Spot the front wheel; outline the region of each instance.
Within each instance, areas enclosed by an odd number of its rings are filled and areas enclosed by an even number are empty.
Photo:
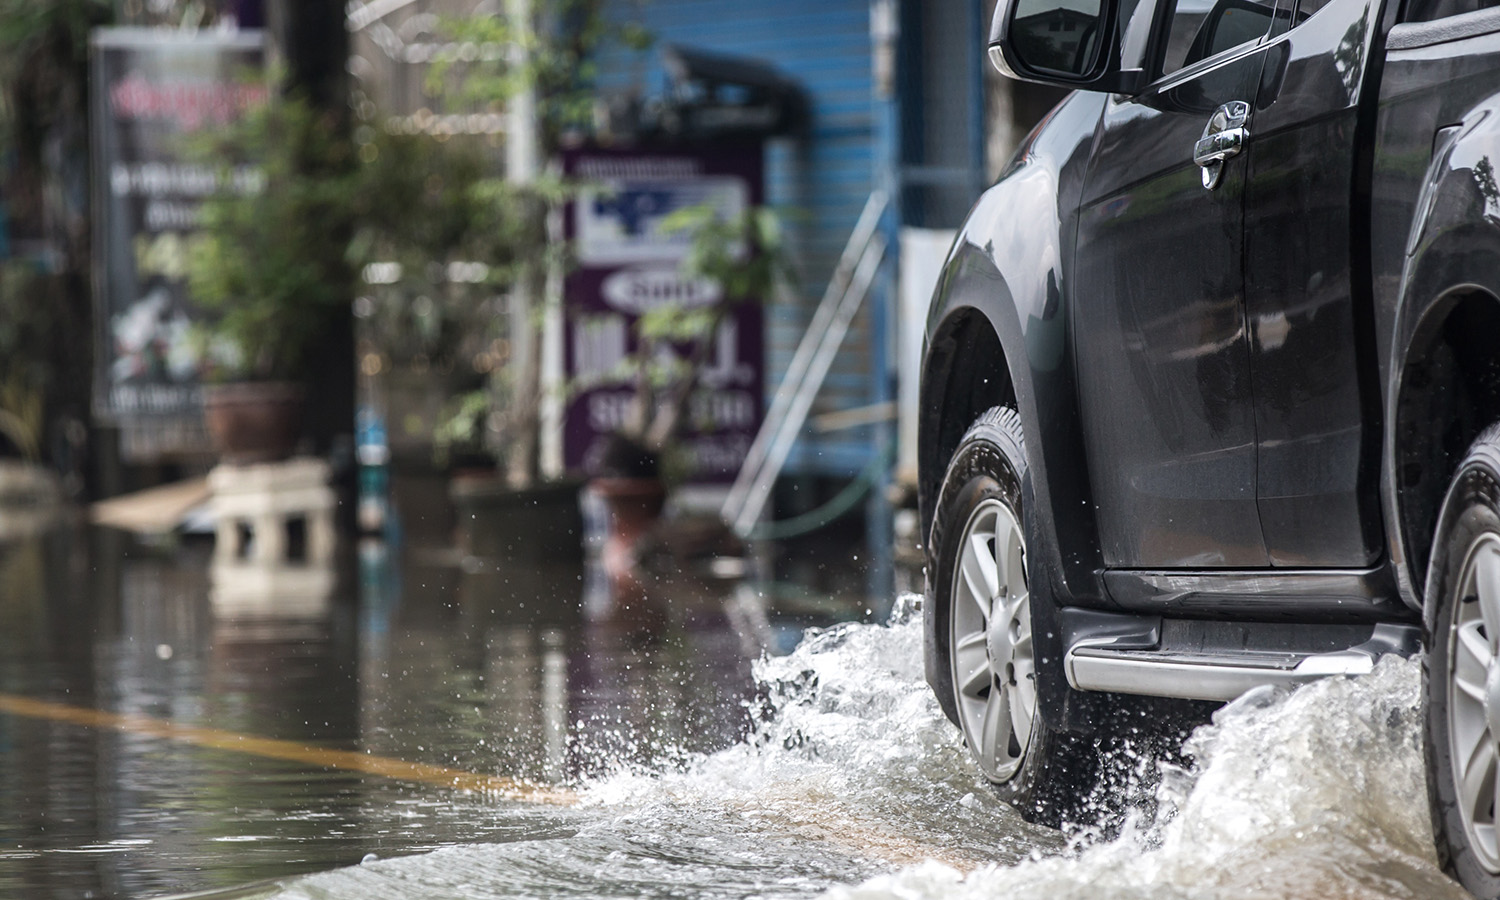
[[[935,563],[934,602],[941,607],[937,633],[945,659],[946,684],[937,687],[950,692],[958,724],[984,778],[1029,820],[1057,826],[1092,783],[1079,770],[1074,738],[1048,728],[1039,708],[1026,532],[1028,477],[1020,419],[1013,410],[998,406],[977,418],[953,456],[939,494],[932,537]]]
[[[1433,824],[1440,863],[1467,889],[1480,898],[1500,898],[1500,729],[1500,426],[1491,426],[1476,440],[1451,481],[1435,534],[1426,590],[1430,639],[1423,667],[1425,714],[1424,745]]]
[[[950,604],[949,657],[960,723],[983,774],[994,783],[1012,780],[1026,758],[1037,716],[1036,670],[1025,562],[1026,544],[1017,512],[999,496],[985,496],[972,510],[958,542]]]

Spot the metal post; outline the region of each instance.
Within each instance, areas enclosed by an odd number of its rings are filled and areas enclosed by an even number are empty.
[[[533,264],[523,264],[511,289],[509,312],[512,382],[508,406],[517,417],[518,436],[511,445],[506,467],[512,486],[528,485],[537,471],[539,443],[539,409],[533,409],[541,390],[542,342],[539,337],[535,313],[544,290],[544,274],[532,271]],[[525,85],[507,102],[506,179],[513,183],[523,185],[535,183],[541,171],[540,131],[537,116],[537,91],[529,78]],[[529,64],[528,48],[533,43],[534,13],[532,0],[506,0],[505,11],[515,30],[515,42],[511,49],[512,63],[523,72]]]
[[[874,94],[876,185],[890,200],[879,225],[887,246],[899,249],[902,196],[900,177],[900,74],[898,67],[902,0],[871,0],[871,34],[876,71],[881,73]],[[878,622],[886,619],[894,602],[893,513],[889,497],[890,467],[884,466],[874,481],[866,506],[866,539],[868,555],[867,584],[870,608]],[[892,252],[883,261],[872,293],[870,333],[872,365],[870,403],[890,403],[895,397],[892,364],[895,355],[890,346],[893,338],[896,262],[900,252]],[[884,455],[894,438],[893,424],[886,420],[874,426],[872,453]]]
[[[506,173],[509,180],[518,183],[532,183],[541,172],[541,154],[537,116],[537,94],[534,83],[529,82],[508,101],[506,145]],[[511,49],[513,64],[524,69],[529,62],[528,49],[533,40],[534,22],[533,0],[506,0],[506,14],[514,26],[516,42]]]

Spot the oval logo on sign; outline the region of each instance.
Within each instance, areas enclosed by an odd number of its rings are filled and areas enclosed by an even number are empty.
[[[722,295],[721,286],[714,280],[705,278],[687,279],[674,269],[627,269],[612,274],[605,279],[602,286],[603,300],[612,307],[623,312],[638,315],[668,303],[688,308],[707,306],[719,300]]]

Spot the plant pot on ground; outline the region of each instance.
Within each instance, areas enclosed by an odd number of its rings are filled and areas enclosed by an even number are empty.
[[[257,382],[249,381],[205,386],[203,402],[204,421],[212,443],[223,462],[233,465],[248,465],[286,459],[296,450],[302,431],[306,394],[302,385],[290,382]]]
[[[663,510],[666,497],[666,487],[660,475],[656,456],[635,439],[620,433],[613,433],[605,437],[594,446],[585,464],[589,477],[589,489],[601,498],[608,512],[608,529],[605,546],[605,568],[611,570],[611,557],[617,557],[615,566],[626,565],[633,568],[633,561],[627,559],[637,541],[653,526]]]

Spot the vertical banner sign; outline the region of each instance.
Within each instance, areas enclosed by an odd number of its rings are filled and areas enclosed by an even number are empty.
[[[687,278],[679,271],[691,236],[663,231],[663,219],[676,210],[711,203],[726,219],[762,202],[762,152],[758,142],[746,145],[692,150],[573,150],[563,157],[566,174],[587,186],[567,210],[566,223],[579,263],[565,283],[564,357],[570,390],[564,425],[564,462],[569,471],[578,471],[594,443],[620,427],[635,394],[630,376],[620,366],[638,345],[634,326],[641,315],[660,303],[710,304],[721,298],[721,286],[708,280]],[[685,452],[689,482],[726,483],[735,479],[763,416],[764,346],[762,298],[750,298],[728,314],[719,326],[683,417],[678,447]]]
[[[197,419],[201,410],[200,361],[191,327],[201,316],[188,295],[185,280],[186,255],[197,231],[202,201],[223,187],[252,194],[263,188],[263,172],[249,164],[225,173],[211,162],[189,162],[184,144],[194,132],[223,127],[270,97],[264,74],[263,32],[182,34],[145,28],[98,29],[93,35],[91,64],[97,332],[95,407],[101,418],[139,428],[142,420]]]

